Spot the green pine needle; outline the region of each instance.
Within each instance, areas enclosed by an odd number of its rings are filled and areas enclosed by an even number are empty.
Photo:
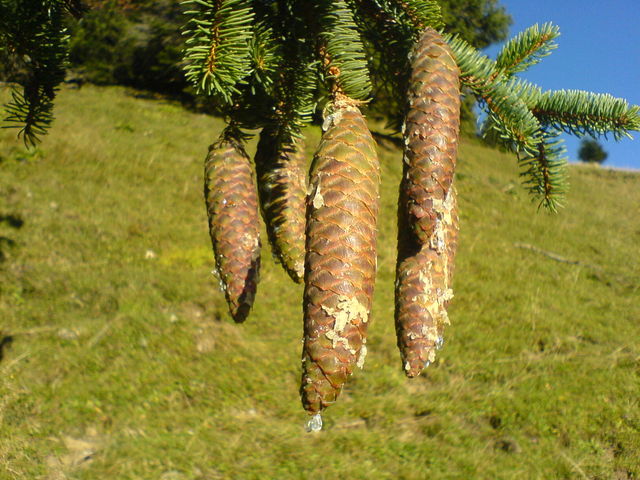
[[[499,53],[496,60],[496,67],[508,76],[521,72],[538,63],[545,57],[552,53],[557,46],[554,41],[560,34],[559,27],[550,23],[546,23],[541,26],[537,24],[530,27],[518,34],[512,39],[507,42]]]
[[[461,73],[461,82],[479,97],[486,97],[496,85],[503,81],[502,74],[497,68],[495,62],[484,55],[460,37],[448,34],[443,37],[449,43]]]
[[[624,138],[632,138],[628,131],[640,131],[640,106],[630,105],[623,99],[614,97],[608,94],[599,94],[577,90],[545,91],[532,109],[534,114],[543,124],[552,126],[566,132],[580,137],[585,136],[597,137],[612,134],[615,140],[620,140]]]
[[[46,134],[53,121],[53,96],[48,95],[41,86],[34,85],[33,87],[29,86],[21,91],[17,88],[12,91],[12,100],[4,107],[7,114],[5,120],[10,124],[3,128],[20,128],[18,135],[22,137],[26,146],[35,146],[39,141],[40,137]]]
[[[511,91],[526,104],[543,126],[558,129],[578,137],[589,136],[597,137],[612,134],[614,139],[631,138],[630,131],[640,131],[640,107],[628,104],[626,100],[609,95],[576,90],[543,91],[537,86],[524,80],[513,78],[505,84],[507,89]]]
[[[502,144],[512,151],[529,153],[535,150],[536,146],[539,142],[540,123],[524,102],[511,93],[504,85],[498,84],[491,89],[486,98],[481,99],[481,105],[487,113],[487,119],[483,128],[486,130],[491,129],[495,131]]]
[[[540,129],[540,124],[526,104],[506,82],[506,78],[496,67],[495,63],[459,37],[445,36],[451,47],[461,72],[461,83],[472,91],[480,101],[481,105],[488,114],[484,129],[495,131],[500,141],[512,151],[529,152],[535,151],[535,147],[539,142],[538,133]]]
[[[524,184],[533,197],[539,199],[539,208],[543,207],[552,212],[557,212],[558,208],[563,206],[562,202],[567,188],[566,173],[567,159],[563,140],[559,138],[560,131],[552,129],[542,131],[542,140],[537,144],[534,152],[519,157],[519,163],[523,168],[521,174],[525,179]]]
[[[441,9],[437,1],[431,0],[396,0],[395,2],[407,16],[411,22],[415,30],[416,35],[419,35],[425,28],[430,27],[437,30],[443,28],[442,16]]]
[[[274,83],[273,94],[274,107],[266,127],[272,128],[276,125],[280,137],[291,139],[295,137],[300,137],[303,126],[311,122],[313,114],[316,109],[316,92],[319,79],[319,72],[314,42],[305,41],[308,34],[308,27],[303,20],[308,13],[309,6],[295,2],[286,1],[278,4],[278,12],[274,26],[274,41],[278,42],[280,55]]]
[[[253,92],[255,93],[257,84],[267,91],[271,91],[278,66],[282,60],[282,56],[280,51],[280,44],[275,40],[272,28],[263,21],[257,24],[254,28],[253,36],[249,44],[252,76],[250,83]]]
[[[321,22],[323,31],[321,37],[325,46],[328,63],[325,67],[326,77],[340,92],[354,99],[361,100],[366,100],[371,90],[371,85],[364,47],[354,20],[353,13],[344,0],[333,0],[325,11]]]
[[[25,74],[19,85],[12,92],[12,99],[5,107],[7,115],[4,120],[9,124],[4,128],[20,128],[19,134],[27,145],[34,146],[50,127],[53,121],[53,102],[59,85],[64,79],[68,53],[69,38],[64,23],[64,16],[69,11],[66,2],[59,0],[36,0],[28,2],[0,2],[0,30],[3,34],[0,40],[4,43],[3,47],[21,64]]]
[[[186,77],[196,88],[199,93],[218,96],[226,103],[232,103],[234,94],[239,93],[238,84],[251,73],[252,61],[249,45],[253,37],[252,22],[254,16],[250,0],[188,0],[182,3],[189,6],[193,9],[185,12],[190,18],[183,33],[188,37],[185,44]]]
[[[581,136],[589,135],[594,137],[611,134],[617,140],[630,136],[629,131],[640,131],[640,107],[628,105],[625,100],[608,95],[573,90],[551,91],[544,92],[536,85],[511,75],[537,63],[556,46],[551,42],[559,33],[556,27],[546,23],[540,28],[534,26],[519,35],[506,45],[495,63],[459,38],[447,37],[461,70],[461,82],[475,94],[488,116],[483,127],[485,136],[491,137],[519,155],[521,164],[525,167],[522,173],[529,190],[536,198],[541,198],[541,206],[553,211],[557,210],[566,189],[566,182],[564,149],[557,138],[560,132]]]

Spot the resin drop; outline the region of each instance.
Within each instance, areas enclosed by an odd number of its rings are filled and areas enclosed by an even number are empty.
[[[318,432],[322,429],[323,423],[322,418],[320,413],[316,413],[307,423],[306,428],[307,432]]]

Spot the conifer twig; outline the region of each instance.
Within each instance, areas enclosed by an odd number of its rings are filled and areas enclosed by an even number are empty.
[[[572,265],[576,265],[589,268],[595,270],[601,271],[603,269],[601,267],[583,262],[582,261],[569,259],[558,254],[547,250],[542,249],[533,245],[524,243],[514,243],[514,247],[518,248],[531,251],[542,255],[555,261]]]

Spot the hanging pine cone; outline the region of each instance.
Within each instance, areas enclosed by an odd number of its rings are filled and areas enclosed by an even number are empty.
[[[303,140],[293,141],[286,141],[279,137],[276,128],[264,128],[261,133],[255,157],[255,161],[258,180],[258,190],[262,214],[266,225],[268,237],[274,253],[290,276],[296,283],[300,283],[304,277],[305,229],[306,168]]]
[[[237,322],[243,322],[247,317],[252,306],[257,287],[260,262],[260,248],[258,202],[250,159],[239,141],[227,135],[209,148],[209,153],[205,161],[205,181],[204,190],[210,231],[216,266],[232,318]]]
[[[409,377],[416,376],[435,359],[435,351],[442,345],[444,325],[448,324],[447,306],[452,297],[451,282],[457,237],[457,207],[455,190],[452,185],[457,152],[460,107],[459,70],[448,46],[437,32],[427,28],[414,49],[404,135],[405,145],[403,174],[399,204],[398,256],[396,274],[396,329],[404,370]]]
[[[356,365],[362,367],[366,353],[366,333],[372,299],[376,268],[376,223],[378,210],[380,173],[374,141],[359,110],[348,102],[335,105],[334,113],[325,120],[326,129],[314,158],[310,178],[310,193],[307,203],[307,237],[305,270],[303,370],[301,393],[303,406],[310,413],[317,413],[335,401],[348,377]]]
[[[448,45],[435,30],[427,28],[413,51],[412,70],[408,93],[408,108],[404,130],[405,139],[403,189],[406,193],[406,210],[411,228],[421,244],[425,244],[431,241],[442,205],[453,179],[457,153],[460,105],[459,70]]]

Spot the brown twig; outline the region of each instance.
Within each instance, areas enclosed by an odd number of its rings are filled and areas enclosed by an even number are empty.
[[[403,142],[402,138],[396,135],[379,132],[375,131],[371,131],[371,133],[374,138],[378,143],[387,142],[398,148],[403,148]]]
[[[568,259],[557,254],[553,252],[547,251],[529,244],[517,243],[513,244],[517,248],[533,251],[534,252],[545,256],[553,260],[563,263],[582,266],[595,270],[601,271],[603,269],[598,266],[585,263],[578,260],[574,260]]]

